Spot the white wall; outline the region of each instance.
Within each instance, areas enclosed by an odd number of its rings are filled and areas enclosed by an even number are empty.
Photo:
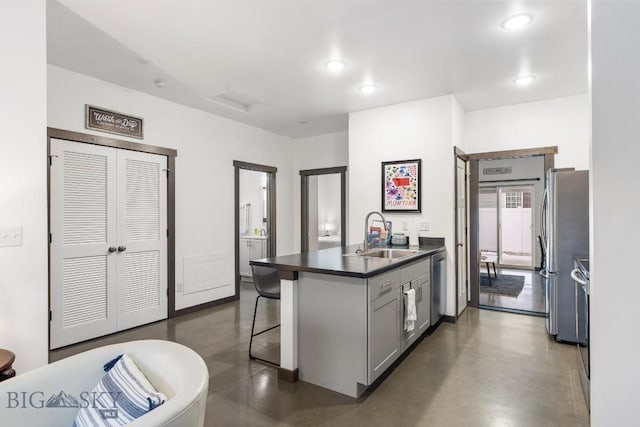
[[[300,191],[300,178],[299,171],[304,170],[343,166],[347,166],[349,160],[348,155],[348,132],[335,133],[293,140],[293,172],[294,176],[292,189],[294,197],[294,251],[298,252],[301,246],[300,225],[301,210]],[[349,221],[347,216],[347,230],[349,227]],[[349,175],[349,167],[347,170],[347,178]],[[347,194],[349,194],[349,189],[347,183]],[[349,204],[347,199],[347,213]]]
[[[467,142],[465,139],[466,117],[466,113],[458,102],[454,95],[452,98],[452,144],[467,152]]]
[[[0,17],[0,45],[4,60],[0,72],[0,149],[0,227],[23,227],[23,245],[15,247],[0,247],[0,347],[12,350],[16,356],[14,367],[18,374],[45,364],[48,360],[47,227],[46,128],[46,6],[44,0],[6,0]]]
[[[293,145],[296,174],[301,170],[313,169],[329,167],[346,166],[348,162],[348,142],[349,136],[348,132],[335,133],[305,138],[295,139]]]
[[[398,231],[403,222],[420,220],[430,222],[430,231],[422,234],[426,236],[444,237],[448,254],[447,263],[447,276],[446,315],[455,315],[455,308],[454,227],[454,158],[453,153],[454,133],[460,133],[459,125],[452,120],[455,98],[451,95],[384,107],[349,114],[349,220],[348,243],[362,243],[364,222],[367,211],[381,211],[381,162],[422,158],[422,214],[387,214],[388,219],[392,221],[394,230]]]
[[[593,427],[638,425],[638,396],[640,348],[638,328],[640,324],[640,288],[634,268],[638,262],[638,243],[640,239],[640,230],[638,226],[640,169],[637,162],[640,157],[640,85],[637,78],[640,73],[640,59],[638,52],[640,6],[638,2],[593,0],[591,19],[592,91],[591,198],[591,342],[591,423]]]
[[[559,151],[555,158],[555,167],[574,167],[578,169],[587,169],[589,165],[588,143],[589,139],[588,110],[589,110],[587,94],[541,101],[466,112],[463,149],[468,153],[474,153],[551,146],[558,146]]]
[[[180,309],[233,294],[234,215],[233,190],[233,159],[277,167],[277,245],[278,255],[293,252],[293,197],[291,193],[293,174],[291,163],[292,143],[290,139],[260,129],[118,86],[53,66],[49,66],[48,126],[74,131],[106,135],[84,129],[84,104],[91,104],[127,113],[144,118],[144,143],[177,149],[176,176],[176,308]],[[183,256],[208,255],[226,257],[229,277],[227,286],[187,295],[183,295],[179,290],[183,280]]]

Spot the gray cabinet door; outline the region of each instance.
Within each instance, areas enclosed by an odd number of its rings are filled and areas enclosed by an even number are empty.
[[[431,286],[430,281],[430,274],[425,274],[418,277],[412,281],[412,286],[416,291],[417,326],[417,334],[421,335],[430,325]]]
[[[245,276],[250,277],[252,276],[251,269],[249,262],[250,258],[250,247],[248,243],[248,239],[240,239],[239,242],[240,249],[239,252],[240,259],[239,264],[239,272],[241,276]]]
[[[414,289],[415,291],[416,315],[419,308],[419,295],[420,291],[416,288],[417,282],[412,280],[411,282],[404,284],[401,289],[402,303],[401,321],[402,337],[402,345],[401,350],[404,352],[420,335],[418,324],[419,318],[416,322],[413,329],[410,331],[405,330],[405,321],[408,309],[407,305],[408,303],[408,297],[403,293],[410,289]]]
[[[249,259],[252,260],[264,258],[265,256],[263,253],[263,247],[266,240],[258,239],[247,239],[247,243],[249,246]]]
[[[368,381],[369,385],[395,361],[400,354],[402,326],[401,327],[402,306],[401,289],[394,289],[380,296],[369,304],[368,353],[368,364],[369,370]]]

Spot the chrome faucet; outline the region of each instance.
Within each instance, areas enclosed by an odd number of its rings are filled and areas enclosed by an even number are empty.
[[[376,214],[381,217],[384,227],[385,231],[388,231],[387,222],[383,214],[377,211],[370,211],[366,216],[364,224],[364,240],[362,253],[368,251],[368,227],[369,219],[371,215]]]

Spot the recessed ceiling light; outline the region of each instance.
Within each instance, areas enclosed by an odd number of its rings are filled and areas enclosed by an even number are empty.
[[[168,85],[166,81],[160,79],[156,79],[154,83],[159,88],[166,88]]]
[[[367,84],[369,85],[364,85],[359,88],[360,92],[364,94],[371,94],[375,92],[376,90],[376,86],[371,84]]]
[[[325,64],[325,66],[329,71],[334,72],[338,72],[343,71],[346,67],[347,64],[343,61],[339,60],[331,60]]]
[[[529,75],[523,75],[525,76],[520,76],[513,80],[513,83],[521,86],[525,86],[531,84],[536,78],[535,76]]]
[[[502,24],[502,28],[508,30],[514,30],[522,28],[533,21],[533,16],[530,14],[518,14],[510,17],[505,20]]]

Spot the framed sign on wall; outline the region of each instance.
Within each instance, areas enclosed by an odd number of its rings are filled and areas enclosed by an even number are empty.
[[[421,184],[421,159],[410,160],[382,162],[382,212],[421,212],[421,200],[420,196]]]
[[[117,112],[86,104],[85,113],[85,128],[120,135],[131,137],[139,139],[144,139],[143,134],[143,119],[138,117],[127,115]]]

